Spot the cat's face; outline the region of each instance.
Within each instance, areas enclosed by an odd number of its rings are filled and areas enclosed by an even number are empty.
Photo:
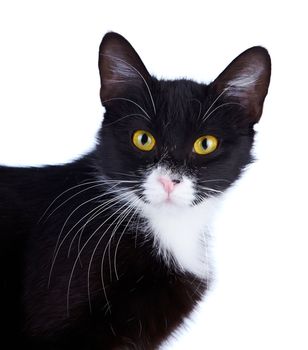
[[[124,189],[123,199],[131,203],[148,219],[161,250],[171,252],[182,268],[201,276],[200,267],[192,267],[193,254],[200,260],[201,233],[208,220],[208,208],[216,197],[232,184],[239,176],[242,170],[251,160],[250,152],[253,141],[253,126],[260,118],[264,99],[268,88],[270,72],[270,61],[266,50],[258,47],[246,51],[230,64],[228,68],[210,85],[200,84],[187,80],[164,81],[153,78],[148,73],[139,57],[127,41],[117,34],[109,33],[104,39],[100,48],[101,98],[106,110],[103,126],[100,137],[99,157],[102,175],[107,179],[118,180],[118,185]],[[188,255],[184,257],[184,251],[190,249]]]
[[[102,133],[102,157],[104,157],[104,170],[107,177],[129,180],[140,180],[140,186],[136,194],[147,203],[160,206],[193,206],[210,196],[218,194],[229,186],[238,176],[241,170],[250,160],[250,150],[253,137],[253,132],[249,125],[240,129],[231,116],[240,112],[240,107],[236,105],[226,106],[215,113],[209,114],[224,102],[223,97],[213,105],[216,95],[203,85],[188,81],[158,81],[153,79],[151,86],[153,101],[155,105],[155,111],[148,99],[141,100],[147,92],[143,90],[141,97],[131,94],[127,90],[126,97],[127,101],[117,100],[106,112]],[[136,102],[143,108],[144,112],[137,106],[128,100]]]

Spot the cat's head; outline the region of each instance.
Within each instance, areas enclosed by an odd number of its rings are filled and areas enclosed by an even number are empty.
[[[271,64],[267,51],[261,47],[252,47],[241,54],[211,83],[207,85],[184,79],[174,80],[159,80],[150,75],[137,53],[125,38],[115,33],[109,33],[103,38],[99,53],[99,65],[101,81],[101,101],[106,110],[100,136],[98,152],[101,173],[111,186],[125,188],[124,198],[131,202],[142,203],[145,215],[177,215],[207,205],[211,198],[217,196],[226,189],[237,179],[245,166],[251,162],[251,150],[254,133],[253,126],[260,120],[264,101],[269,87]]]

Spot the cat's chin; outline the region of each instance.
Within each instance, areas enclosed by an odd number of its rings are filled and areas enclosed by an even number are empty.
[[[176,210],[184,210],[189,208],[193,206],[192,205],[191,203],[179,203],[172,199],[168,198],[164,200],[163,200],[160,202],[156,203],[148,202],[149,207],[150,206],[152,206],[157,210],[167,210],[171,211]]]

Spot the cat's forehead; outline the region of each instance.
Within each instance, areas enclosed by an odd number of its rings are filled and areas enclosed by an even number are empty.
[[[191,102],[196,99],[200,99],[205,100],[207,93],[207,85],[198,83],[191,80],[181,79],[176,80],[161,80],[156,82],[156,97],[163,103],[169,104],[170,106],[174,105],[178,107],[187,108],[191,107]]]
[[[156,93],[157,112],[158,118],[167,123],[172,122],[174,127],[179,124],[186,124],[196,120],[198,116],[202,111],[202,109],[207,98],[207,86],[204,84],[200,84],[190,80],[180,79],[178,80],[162,80],[158,82],[155,89]]]

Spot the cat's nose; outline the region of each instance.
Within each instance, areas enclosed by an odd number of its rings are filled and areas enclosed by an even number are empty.
[[[167,177],[162,176],[158,178],[158,180],[162,185],[164,188],[164,189],[168,194],[172,192],[173,191],[176,184],[180,183],[180,180],[176,180],[176,179],[173,180]]]

